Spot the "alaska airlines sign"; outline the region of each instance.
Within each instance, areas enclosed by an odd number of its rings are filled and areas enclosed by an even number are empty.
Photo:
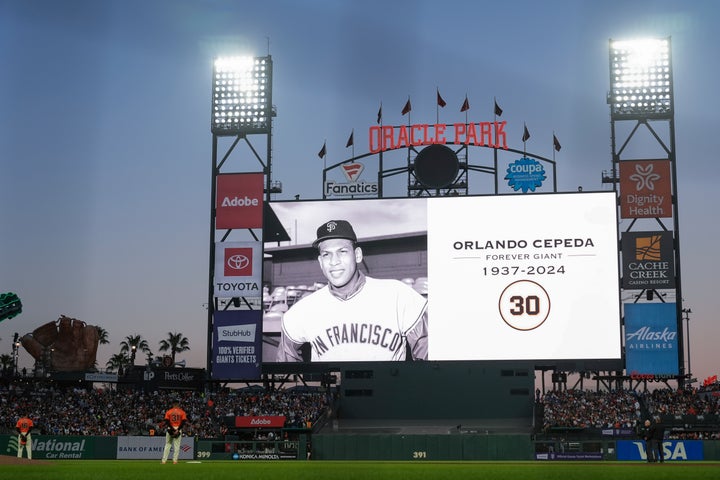
[[[450,144],[479,146],[507,149],[506,121],[494,122],[439,124],[420,124],[396,126],[370,126],[369,131],[369,153],[378,153],[384,151],[417,146],[452,143]]]

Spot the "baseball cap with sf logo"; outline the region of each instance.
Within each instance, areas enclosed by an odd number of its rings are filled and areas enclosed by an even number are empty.
[[[313,247],[317,247],[319,243],[325,240],[338,238],[349,239],[356,243],[357,238],[352,226],[347,220],[331,220],[322,224],[317,230],[317,239],[312,243]]]

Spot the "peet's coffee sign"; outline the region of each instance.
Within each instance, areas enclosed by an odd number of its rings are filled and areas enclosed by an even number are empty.
[[[196,389],[201,388],[205,380],[205,370],[192,368],[156,368],[152,369],[145,369],[143,372],[143,378],[144,382],[150,383],[159,389]]]
[[[507,149],[506,121],[490,122],[439,124],[420,124],[396,126],[370,126],[369,131],[369,153],[377,153],[388,150],[435,144],[445,144],[468,145],[493,148]]]

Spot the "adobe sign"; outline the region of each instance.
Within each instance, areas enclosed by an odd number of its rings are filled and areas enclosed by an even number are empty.
[[[263,173],[235,173],[231,174],[221,174],[217,176],[215,229],[262,228],[263,212],[264,177]]]
[[[621,218],[663,218],[672,217],[672,194],[670,160],[625,160],[619,162],[620,198]]]

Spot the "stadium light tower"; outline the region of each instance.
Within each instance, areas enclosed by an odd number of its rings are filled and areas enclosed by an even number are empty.
[[[219,299],[215,297],[214,285],[215,251],[216,243],[236,241],[246,238],[238,230],[228,229],[224,233],[216,231],[215,206],[218,176],[225,173],[245,173],[262,171],[265,180],[264,193],[266,202],[270,201],[271,193],[282,193],[282,183],[272,181],[272,121],[276,114],[272,101],[272,57],[268,56],[234,56],[218,57],[213,61],[212,78],[211,117],[210,126],[212,137],[212,173],[211,180],[208,293],[208,334],[207,366],[210,373],[212,362],[212,343],[214,316],[220,305]],[[250,141],[251,135],[265,139],[265,153]],[[241,143],[248,148],[236,155],[238,162],[231,166],[230,155],[239,151]],[[226,305],[240,306],[239,298],[235,298]],[[228,148],[224,153],[219,152],[221,143]],[[254,160],[261,168],[251,166]],[[251,232],[255,241],[259,239]]]
[[[645,39],[629,41],[611,41],[610,55],[611,69],[611,92],[610,96],[611,114],[614,119],[651,118],[665,118],[673,113],[672,78],[670,56],[670,39]]]
[[[271,92],[272,76],[272,64],[270,56],[264,57],[234,56],[236,57],[220,57],[215,60],[213,70],[213,82],[211,124],[212,133],[219,136],[229,136],[252,133],[270,133],[272,110]]]
[[[622,181],[618,176],[618,169],[623,161],[636,161],[653,159],[649,162],[669,162],[672,212],[662,211],[653,220],[667,231],[662,219],[672,217],[674,270],[675,274],[674,283],[676,303],[678,374],[679,387],[684,385],[685,376],[682,319],[682,302],[677,179],[671,39],[667,37],[630,40],[609,40],[610,91],[607,98],[611,114],[612,178],[603,177],[603,183],[612,183],[615,190]],[[635,153],[633,159],[625,150],[640,127],[646,127],[657,145],[640,144],[640,150],[645,150],[649,153]],[[626,121],[635,122],[627,137],[618,147],[617,124]],[[629,214],[623,217],[632,219],[628,230],[633,227],[638,219],[648,217],[641,214]],[[647,287],[647,299],[652,301],[654,289]],[[631,256],[633,252],[623,252],[623,255]],[[662,154],[657,158],[658,145]],[[621,194],[621,206],[625,200]]]

